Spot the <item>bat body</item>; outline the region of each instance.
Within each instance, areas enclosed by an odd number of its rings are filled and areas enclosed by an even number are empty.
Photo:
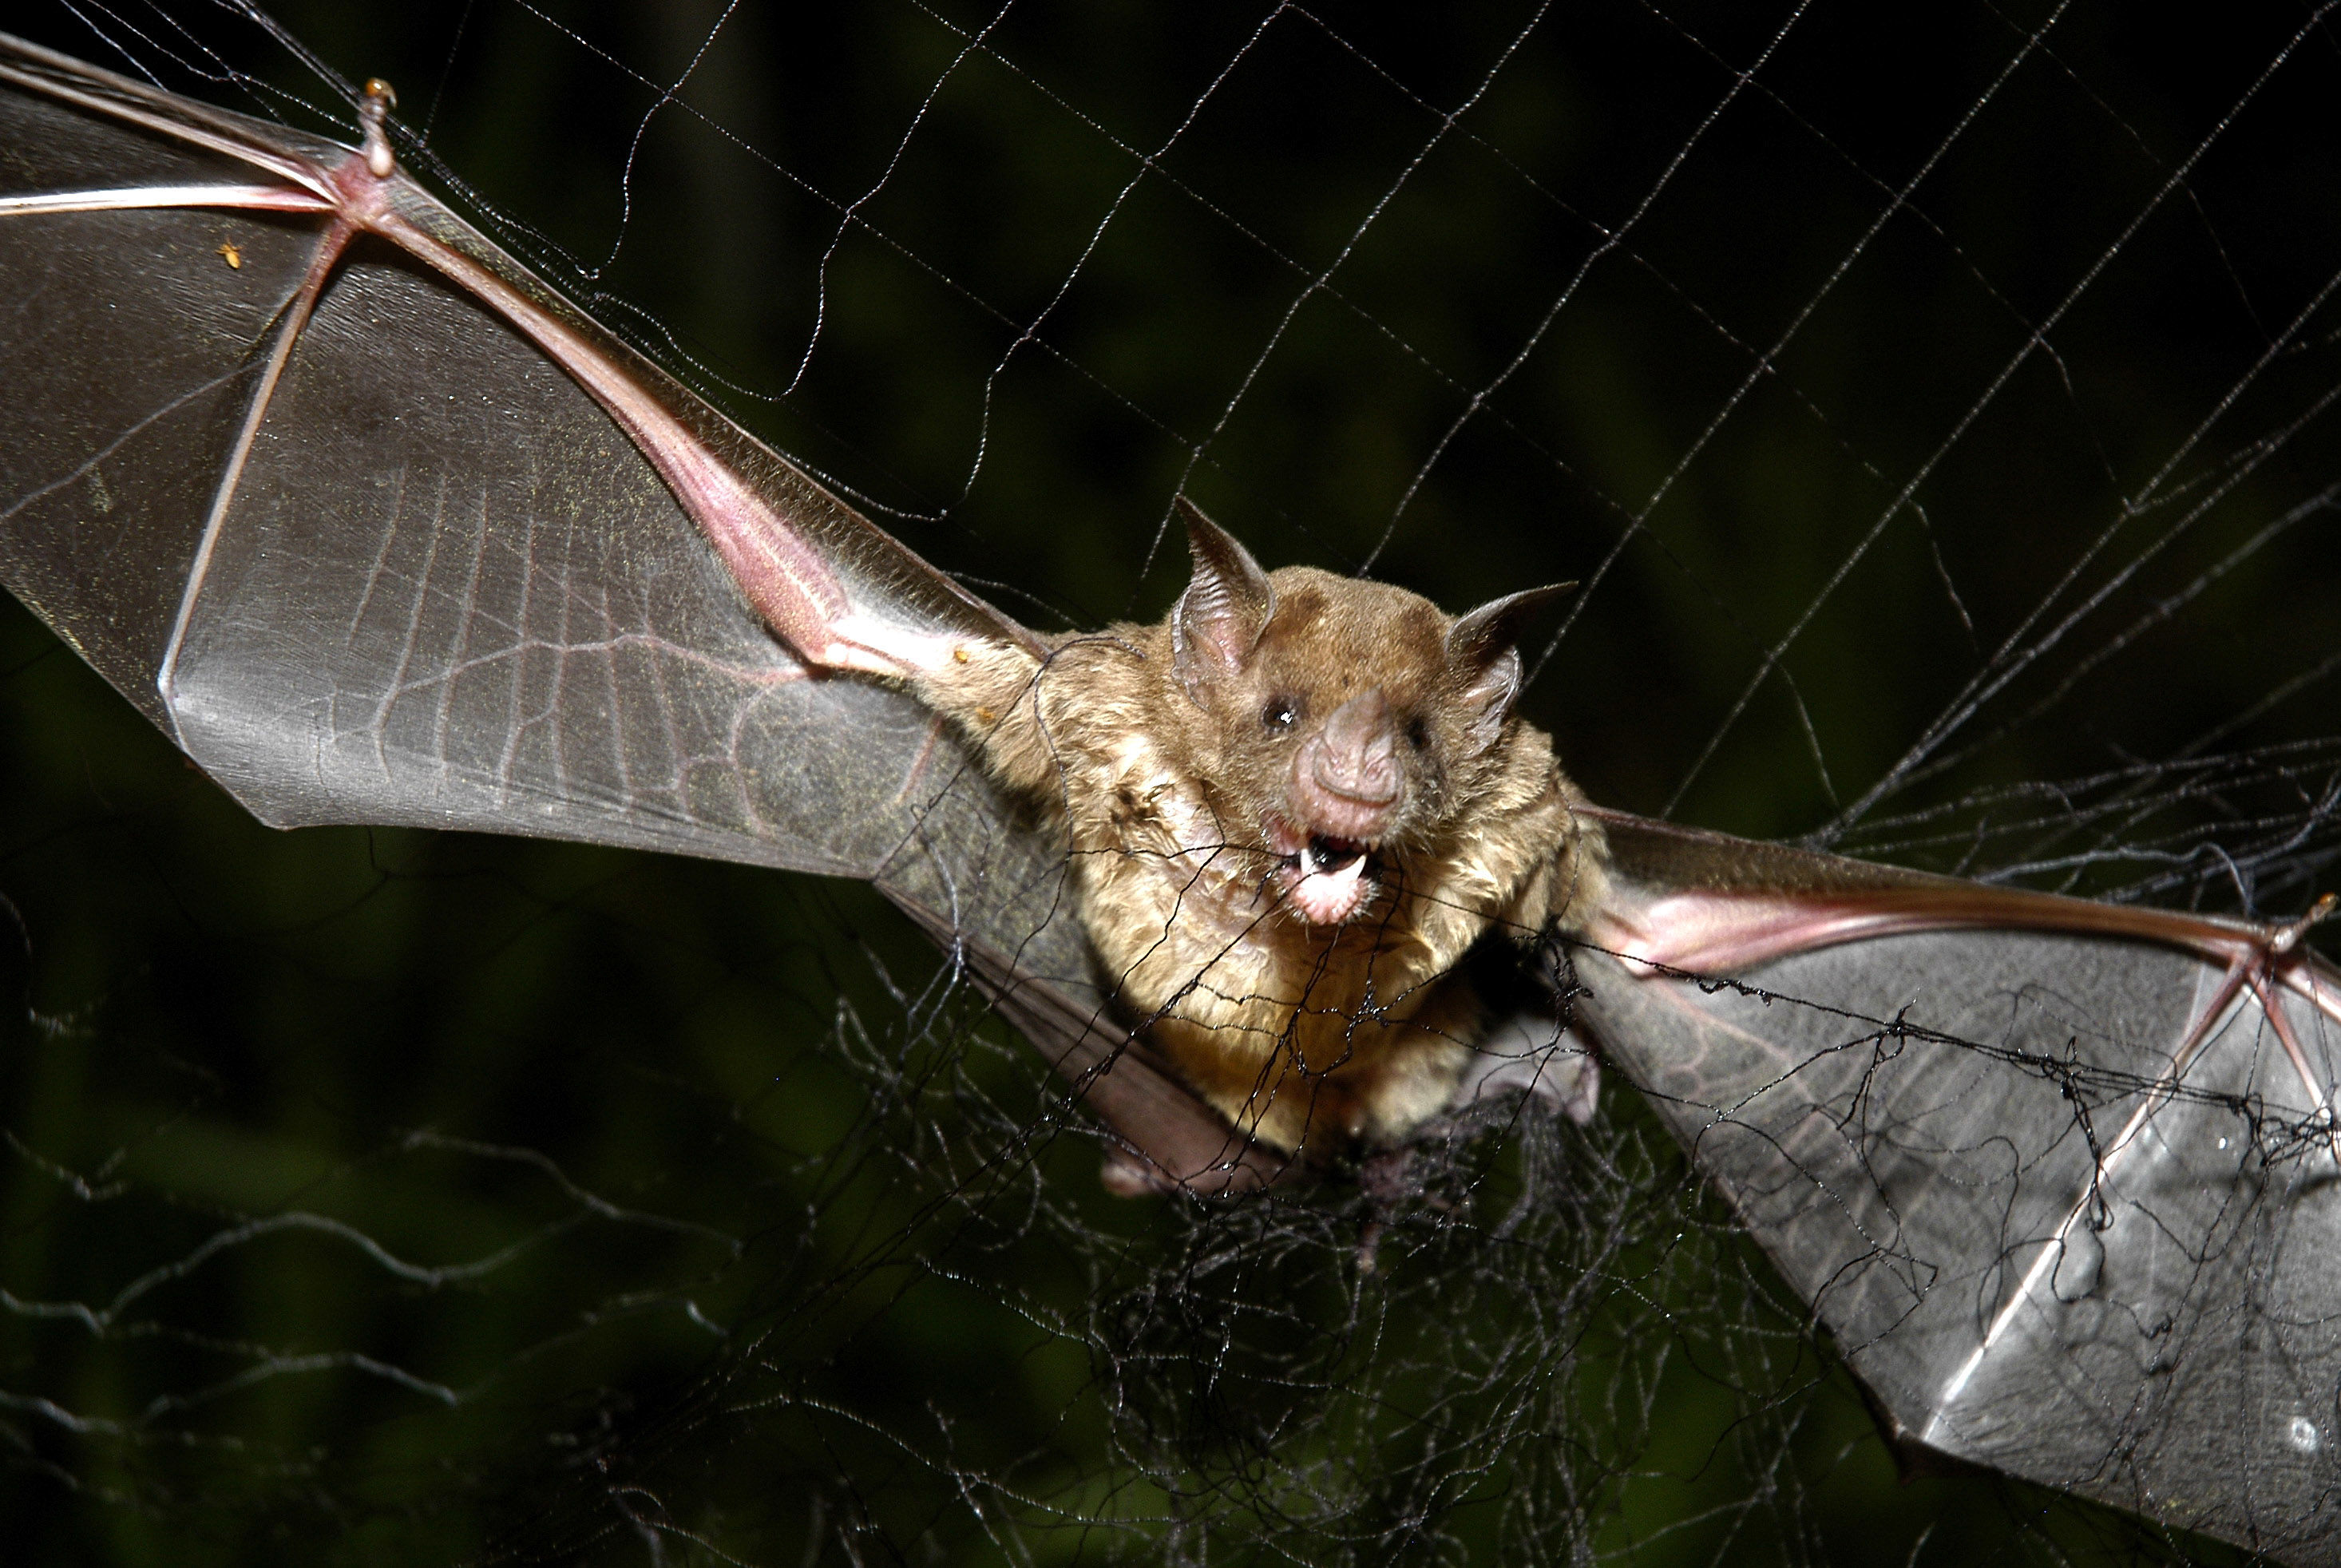
[[[561,300],[398,172],[378,91],[356,151],[211,111],[13,43],[0,46],[0,274],[33,303],[1,352],[0,576],[224,787],[267,822],[388,821],[589,839],[872,879],[957,955],[1112,1127],[1126,1171],[1207,1193],[1274,1179],[1298,1156],[1402,1139],[1502,1076],[1477,1063],[1490,1022],[1455,966],[1481,938],[1560,943],[1579,972],[1574,1021],[1657,1107],[1878,1397],[1890,1433],[1917,1448],[2047,1482],[2304,1563],[2341,1561],[2333,1506],[2341,1301],[2332,1088],[2341,1006],[2335,973],[2286,929],[2022,894],[1698,834],[1591,808],[1511,708],[1529,593],[1451,620],[1400,590],[1257,564],[1198,516],[1195,581],[1168,621],[1065,639],[1037,636],[963,591]],[[427,362],[460,351],[473,373],[451,396]]]
[[[1266,574],[1240,545],[1188,507],[1196,576],[1166,622],[1066,639],[1042,656],[1012,640],[973,641],[905,674],[924,700],[961,725],[1003,786],[1053,809],[1065,826],[1084,927],[1120,996],[1193,1087],[1241,1130],[1286,1151],[1399,1141],[1449,1107],[1467,1081],[1485,1010],[1456,967],[1490,929],[1529,940],[1546,928],[1579,878],[1578,794],[1554,762],[1549,739],[1509,713],[1520,679],[1515,627],[1545,596],[1517,594],[1453,621],[1408,591],[1300,569]]]

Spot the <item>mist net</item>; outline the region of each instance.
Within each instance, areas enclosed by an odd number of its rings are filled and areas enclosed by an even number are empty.
[[[1161,615],[1185,575],[1170,500],[1191,494],[1266,561],[1370,572],[1458,609],[1544,581],[1583,581],[1522,702],[1594,800],[1654,817],[1999,882],[2286,920],[2335,884],[2341,779],[2341,46],[2325,5],[2147,16],[2109,4],[1218,5],[375,3],[277,8],[55,1],[8,24],[99,65],[352,140],[351,82],[394,82],[405,164],[591,310],[924,554],[1037,627]],[[2029,1563],[2249,1560],[2249,1551],[1987,1473],[1898,1472],[1846,1357],[1618,1071],[1586,1127],[1508,1109],[1380,1174],[1218,1203],[1113,1198],[1097,1182],[1101,1139],[1065,1088],[911,925],[862,886],[607,849],[398,830],[261,829],[13,603],[0,685],[8,1004],[0,1067],[0,1554],[26,1563]],[[2273,1326],[2244,1312],[2172,1352],[2207,1373],[2260,1354]],[[2077,1129],[2114,1088],[2069,1078]],[[2341,1439],[2330,1389],[2304,1441]]]

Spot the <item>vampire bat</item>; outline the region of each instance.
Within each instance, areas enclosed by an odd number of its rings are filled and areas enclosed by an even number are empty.
[[[1889,1434],[1911,1452],[1999,1468],[2307,1563],[2341,1557],[2331,1510],[2341,1295],[2333,1242],[2335,974],[2287,928],[2031,895],[1708,835],[1596,809],[1566,785],[1543,737],[1509,715],[1521,599],[1452,619],[1400,590],[1260,569],[1198,520],[1196,579],[1168,622],[1065,639],[1035,635],[940,575],[583,315],[404,178],[374,91],[356,151],[183,101],[14,44],[0,55],[0,270],[22,304],[0,355],[7,424],[0,576],[217,781],[272,824],[365,820],[575,837],[872,879],[981,974],[1002,1007],[1116,1130],[1128,1177],[1213,1191],[1272,1178],[1331,1143],[1400,1139],[1469,1090],[1485,1023],[1450,960],[1480,936],[1549,947],[1576,970],[1571,1027],[1655,1105],[1876,1397]],[[1210,984],[1230,958],[1248,989]]]

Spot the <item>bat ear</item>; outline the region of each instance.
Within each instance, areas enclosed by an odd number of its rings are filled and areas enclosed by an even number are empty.
[[[1242,545],[1182,496],[1174,503],[1186,522],[1194,572],[1172,616],[1171,630],[1175,674],[1200,705],[1205,685],[1241,670],[1274,610],[1275,597],[1267,575]]]
[[[1517,696],[1524,671],[1517,646],[1534,618],[1579,585],[1569,582],[1520,591],[1489,602],[1457,619],[1448,633],[1448,661],[1462,681],[1461,705],[1474,746],[1483,749],[1494,743]]]

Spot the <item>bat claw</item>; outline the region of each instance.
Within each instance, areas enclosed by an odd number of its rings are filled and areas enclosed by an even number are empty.
[[[2341,895],[2329,891],[2321,896],[2306,914],[2294,921],[2275,927],[2268,933],[2268,953],[2271,958],[2280,958],[2291,952],[2313,928],[2329,918],[2341,905]]]
[[[396,171],[396,160],[387,136],[385,124],[388,114],[396,106],[396,94],[388,82],[374,77],[366,83],[358,112],[364,130],[363,157],[369,171],[375,180],[387,180]]]

